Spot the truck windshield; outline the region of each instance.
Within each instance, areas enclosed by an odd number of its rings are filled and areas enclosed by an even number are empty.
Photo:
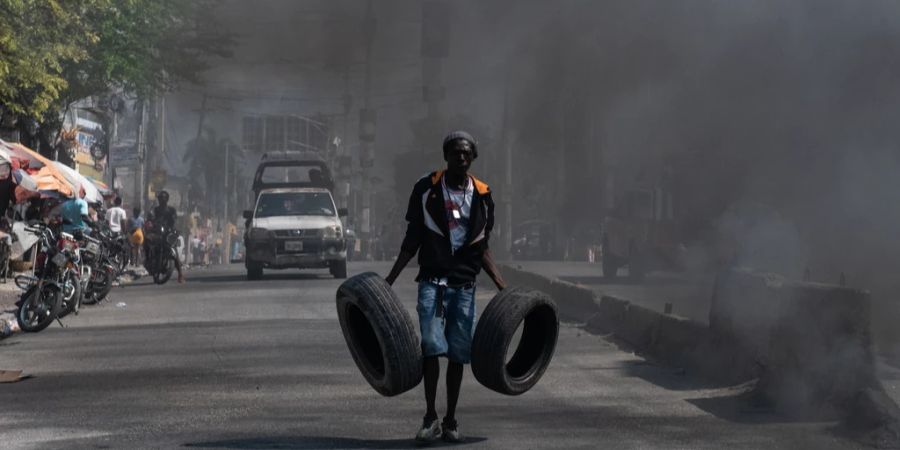
[[[264,167],[259,176],[259,181],[264,184],[293,183],[310,183],[316,185],[323,185],[326,181],[326,177],[322,170],[316,166],[279,166],[272,166]]]
[[[333,200],[328,192],[292,192],[290,193],[264,193],[260,196],[255,213],[256,218],[279,216],[300,216],[304,215],[325,216],[335,216]]]

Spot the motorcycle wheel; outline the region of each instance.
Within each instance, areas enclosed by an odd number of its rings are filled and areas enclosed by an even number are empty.
[[[21,304],[16,314],[17,321],[21,329],[26,332],[39,332],[46,328],[57,318],[62,306],[61,293],[57,290],[45,285],[39,290],[37,284],[28,289],[22,296]]]
[[[65,281],[72,286],[67,289],[64,287],[62,294],[62,299],[64,306],[61,310],[59,316],[60,318],[64,317],[70,313],[78,314],[83,296],[83,289],[81,280],[71,272]]]
[[[115,249],[110,256],[110,262],[113,266],[117,274],[123,273],[127,267],[129,262],[127,252],[123,249]]]
[[[113,286],[113,277],[111,272],[105,268],[102,268],[98,270],[96,282],[94,284],[94,290],[93,288],[95,302],[99,302],[105,300],[111,291]]]
[[[162,285],[168,282],[172,275],[174,270],[174,262],[173,255],[169,254],[161,257],[162,260],[158,266],[158,270],[153,274],[153,279],[156,284]]]

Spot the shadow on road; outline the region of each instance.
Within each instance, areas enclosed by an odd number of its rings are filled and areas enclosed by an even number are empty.
[[[686,400],[704,411],[717,417],[731,422],[749,424],[794,423],[811,423],[822,422],[823,418],[816,418],[793,416],[778,413],[771,402],[762,399],[751,390],[744,390],[732,395],[714,397],[691,399]]]
[[[394,449],[419,448],[413,439],[402,439],[372,440],[334,437],[310,436],[289,436],[287,437],[264,437],[188,443],[184,444],[183,447],[202,448],[258,449],[329,449],[333,448],[352,449]],[[464,442],[459,444],[450,444],[438,441],[427,447],[431,448],[440,447],[457,447],[462,445],[479,443],[488,440],[482,437],[466,437]]]
[[[561,280],[576,284],[587,285],[616,285],[629,286],[633,285],[642,286],[652,286],[673,284],[671,280],[645,279],[641,281],[637,281],[626,277],[621,277],[609,278],[601,276],[570,276],[564,275],[557,277]]]
[[[241,273],[237,274],[203,276],[187,277],[187,283],[226,283],[230,282],[255,283],[270,281],[303,280],[334,279],[330,274],[285,272],[279,273],[265,274],[261,280],[248,280],[246,275]]]
[[[705,379],[682,368],[668,366],[663,363],[646,358],[642,360],[626,362],[622,367],[622,371],[625,375],[639,378],[668,390],[678,391],[704,389],[714,389],[732,386],[734,383],[726,383],[718,381]],[[618,347],[624,351],[634,351],[627,344],[617,343]]]
[[[205,283],[257,283],[269,281],[319,280],[334,279],[331,275],[324,273],[279,273],[267,274],[260,280],[248,280],[245,274],[239,273],[223,275],[211,275],[207,276],[196,273],[186,272],[186,284]],[[154,285],[152,279],[148,277],[144,277],[128,284],[128,286],[143,286]],[[177,281],[173,279],[166,284],[177,285]]]
[[[622,366],[613,368],[598,368],[593,370],[606,370],[613,369],[621,371],[624,375],[639,378],[668,390],[681,391],[690,390],[727,388],[735,385],[735,382],[707,379],[680,367],[674,367],[643,353],[637,348],[607,331],[582,326],[581,328],[589,334],[602,336],[608,342],[612,344],[620,351],[632,354],[642,359],[631,361],[626,361]]]

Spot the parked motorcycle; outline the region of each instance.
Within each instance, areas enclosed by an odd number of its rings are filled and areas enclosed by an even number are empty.
[[[77,313],[80,304],[81,296],[78,287],[81,283],[76,263],[78,247],[77,243],[71,235],[61,233],[58,239],[52,229],[43,223],[34,223],[25,228],[39,237],[34,276],[20,275],[15,278],[16,285],[25,290],[17,304],[16,318],[21,329],[27,332],[38,332],[48,327],[53,321],[72,312]]]
[[[103,240],[85,235],[79,235],[78,237],[82,244],[80,254],[82,262],[81,267],[82,276],[85,281],[84,288],[84,304],[94,304],[104,300],[112,289],[116,274],[116,270],[109,257],[109,250]]]
[[[93,233],[93,237],[100,241],[101,246],[105,252],[104,255],[108,263],[112,265],[114,269],[114,278],[122,274],[125,270],[130,262],[131,252],[131,246],[127,236],[122,233],[118,233],[111,231],[106,223],[98,223]]]

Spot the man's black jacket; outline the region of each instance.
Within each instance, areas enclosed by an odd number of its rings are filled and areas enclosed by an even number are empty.
[[[458,285],[474,282],[477,274],[481,271],[483,254],[488,248],[488,239],[494,223],[494,205],[488,185],[469,175],[474,185],[469,221],[469,228],[465,243],[454,255],[452,251],[448,221],[441,181],[444,171],[436,171],[422,178],[414,185],[406,215],[408,226],[401,250],[414,255],[418,250],[418,259],[420,270],[416,280],[447,276],[449,285]]]

